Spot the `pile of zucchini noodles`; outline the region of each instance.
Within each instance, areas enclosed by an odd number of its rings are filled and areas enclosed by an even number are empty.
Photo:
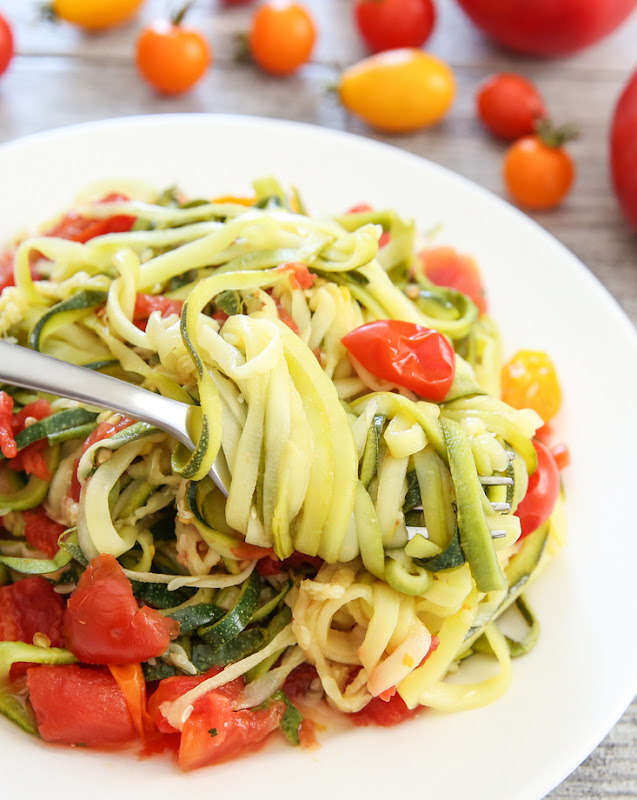
[[[242,674],[249,680],[245,705],[255,705],[281,687],[290,671],[306,660],[315,666],[328,703],[343,712],[355,712],[394,686],[411,709],[419,704],[447,711],[481,706],[503,694],[511,680],[510,656],[529,649],[538,627],[521,594],[563,541],[562,501],[548,522],[522,542],[516,510],[536,463],[532,439],[542,420],[531,410],[516,410],[499,400],[500,347],[496,327],[464,294],[429,283],[415,254],[424,241],[412,222],[391,211],[361,211],[328,218],[308,216],[297,193],[268,178],[254,182],[255,203],[186,201],[175,190],[124,201],[79,204],[75,210],[88,217],[135,216],[131,232],[104,234],[83,244],[42,235],[23,239],[16,252],[16,284],[0,296],[0,336],[64,360],[96,368],[197,407],[197,447],[191,454],[164,432],[138,422],[81,452],[87,429],[118,416],[106,411],[49,438],[50,485],[34,478],[0,497],[0,511],[13,537],[0,548],[12,567],[35,555],[21,538],[21,510],[43,501],[48,515],[68,528],[63,541],[66,565],[45,575],[70,592],[84,564],[101,552],[117,556],[140,597],[183,620],[188,609],[215,607],[225,613],[253,597],[257,609],[239,625],[238,637],[225,643],[224,671],[200,684],[166,709],[168,719],[180,729],[197,696]],[[440,331],[451,340],[457,355],[456,377],[444,403],[433,403],[374,377],[349,358],[340,338],[367,321],[389,318],[408,320]],[[206,671],[195,631],[206,627],[182,627],[182,634],[163,657],[145,666],[149,678]],[[254,552],[244,544],[273,549],[280,560],[296,552],[324,560],[317,573],[305,565],[258,578]],[[141,292],[184,301],[182,315],[151,313],[145,331],[132,322],[136,295]],[[475,683],[444,680],[474,652],[494,654],[500,667]],[[516,602],[529,626],[521,641],[505,636],[495,620]],[[281,264],[304,263],[315,280],[304,289]],[[230,493],[226,499],[207,474],[217,457]],[[79,504],[68,493],[76,460],[81,488]],[[54,416],[77,407],[73,401],[54,399]],[[10,389],[17,404],[34,398],[22,390]],[[40,278],[34,281],[30,269],[37,253]],[[390,242],[379,250],[381,232],[390,232]],[[494,510],[497,503],[510,503],[509,512]],[[510,478],[492,486],[482,478]]]

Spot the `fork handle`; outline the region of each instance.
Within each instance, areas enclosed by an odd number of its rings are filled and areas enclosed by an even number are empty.
[[[87,404],[119,412],[133,419],[150,423],[169,433],[191,449],[193,445],[186,428],[187,405],[110,376],[79,366],[71,364],[27,348],[0,340],[0,381],[24,388],[41,391]]]

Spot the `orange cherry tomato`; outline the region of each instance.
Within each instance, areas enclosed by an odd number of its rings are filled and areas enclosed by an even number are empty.
[[[146,81],[157,90],[165,94],[181,94],[192,88],[202,77],[212,62],[213,56],[210,46],[202,34],[197,30],[172,21],[158,20],[142,30],[137,40],[136,51],[136,63],[139,71]]]
[[[547,144],[539,135],[524,136],[509,147],[505,155],[503,169],[504,182],[513,199],[522,206],[537,210],[547,209],[557,206],[569,192],[575,179],[576,169],[572,158],[563,146]]]
[[[519,350],[507,363],[502,370],[502,399],[515,408],[530,408],[536,411],[545,423],[554,417],[561,405],[561,389],[553,362],[544,351]]]
[[[455,94],[455,80],[452,71],[445,63],[421,50],[408,48],[401,48],[382,52],[364,59],[346,70],[342,74],[338,88],[341,101],[346,108],[376,129],[391,132],[406,132],[432,125],[444,117],[452,104]]]
[[[252,58],[265,71],[278,75],[291,74],[309,60],[316,38],[316,28],[313,18],[303,5],[285,0],[270,0],[257,8],[253,16],[249,38],[249,45]]]

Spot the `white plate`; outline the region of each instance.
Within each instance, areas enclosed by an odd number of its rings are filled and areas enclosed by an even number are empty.
[[[565,397],[557,428],[572,450],[572,466],[566,471],[570,544],[535,586],[531,598],[542,625],[541,641],[531,654],[515,663],[513,687],[503,699],[488,708],[449,716],[426,712],[418,719],[392,729],[354,729],[323,736],[321,749],[307,753],[275,743],[248,759],[182,776],[168,759],[156,758],[138,762],[130,755],[111,755],[47,746],[0,720],[0,749],[6,766],[2,788],[11,798],[34,797],[40,789],[51,800],[66,800],[71,786],[88,788],[93,800],[121,797],[227,794],[235,798],[274,797],[293,788],[307,800],[342,797],[361,789],[369,798],[420,796],[482,800],[538,800],[558,784],[592,751],[619,718],[637,691],[637,595],[633,588],[637,545],[627,499],[634,497],[634,454],[637,450],[637,335],[617,305],[580,262],[528,218],[477,186],[425,160],[363,138],[303,125],[241,117],[173,115],[118,120],[71,127],[0,147],[4,206],[0,224],[0,243],[23,226],[39,222],[64,207],[88,182],[110,177],[136,177],[160,187],[176,184],[195,195],[247,190],[253,178],[269,174],[299,186],[311,210],[337,212],[361,201],[413,215],[423,230],[443,221],[440,239],[476,256],[486,278],[491,310],[501,327],[507,353],[522,346],[550,351],[560,373]]]

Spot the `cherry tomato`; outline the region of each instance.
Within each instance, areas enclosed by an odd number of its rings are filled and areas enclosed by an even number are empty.
[[[316,40],[316,27],[312,16],[303,5],[285,0],[270,0],[257,8],[253,16],[249,36],[249,45],[252,58],[264,70],[276,75],[286,75],[294,72],[309,60]]]
[[[623,22],[637,5],[637,0],[459,0],[460,5],[476,25],[484,32],[503,45],[517,52],[540,56],[562,56],[587,46],[607,36]]]
[[[400,320],[378,320],[360,326],[344,336],[341,341],[362,366],[377,377],[413,391],[424,398],[435,401],[442,401],[451,387],[455,372],[455,353],[447,339],[436,331],[414,323]]]
[[[479,88],[476,98],[477,111],[480,119],[490,132],[499,137],[513,140],[533,133],[536,121],[546,116],[544,101],[534,84],[522,76],[511,73],[499,73],[488,78]]]
[[[136,738],[136,730],[123,693],[110,673],[106,670],[76,665],[52,666],[44,665],[27,669],[27,683],[29,698],[35,712],[39,733],[45,741],[74,745],[100,747],[130,742]]]
[[[427,41],[433,30],[436,18],[436,11],[432,0],[356,0],[354,10],[357,27],[368,48],[374,52],[405,47],[420,47]]]
[[[98,30],[118,25],[130,19],[142,4],[143,0],[90,0],[52,0],[51,9],[55,17],[89,30]]]
[[[339,95],[344,106],[371,126],[383,131],[396,132],[406,132],[429,126],[441,120],[449,110],[455,95],[455,79],[450,68],[440,60],[418,49],[404,48],[379,53],[363,60],[345,70],[339,82]]]
[[[563,146],[548,144],[538,135],[522,137],[510,146],[504,157],[503,176],[506,187],[515,201],[521,205],[531,209],[540,210],[555,207],[563,200],[570,190],[574,181],[576,172],[574,163],[570,155]]]
[[[465,294],[475,303],[481,313],[486,313],[487,307],[484,287],[478,266],[473,258],[459,253],[450,247],[436,247],[423,250],[419,254],[425,276],[433,283],[439,286],[449,287]]]
[[[502,399],[515,408],[530,408],[536,411],[545,423],[553,418],[561,406],[561,389],[553,362],[544,351],[519,350],[504,366],[502,372]]]
[[[545,445],[534,439],[533,443],[537,454],[537,467],[535,471],[529,478],[527,493],[518,506],[515,515],[519,517],[521,524],[521,538],[523,538],[538,528],[548,519],[552,512],[560,492],[560,480],[558,467],[552,455]]]
[[[12,31],[10,24],[4,16],[0,13],[0,76],[4,73],[8,67],[14,55],[14,45]]]
[[[69,599],[64,617],[64,632],[70,649],[79,660],[93,664],[125,664],[145,661],[163,654],[172,640],[178,633],[178,624],[147,606],[139,608],[130,583],[116,559],[110,555],[104,554],[93,560],[82,574],[77,587]]]
[[[204,37],[198,30],[181,24],[180,15],[174,20],[159,20],[144,28],[139,35],[136,44],[136,64],[141,75],[149,84],[161,93],[172,95],[184,93],[192,88],[202,77],[213,61],[212,50]]]
[[[619,99],[614,111],[610,140],[611,167],[615,190],[621,207],[626,217],[637,231],[637,148],[635,144],[637,140],[637,70],[628,82]]]

